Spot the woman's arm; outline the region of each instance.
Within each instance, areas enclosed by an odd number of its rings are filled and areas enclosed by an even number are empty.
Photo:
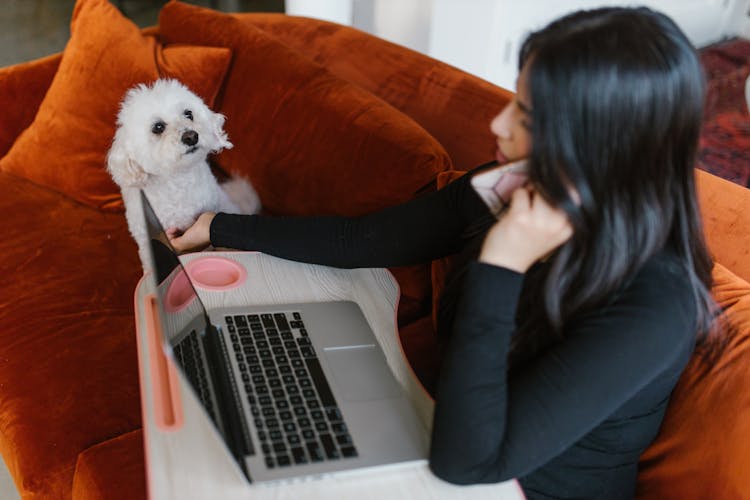
[[[487,209],[473,190],[467,175],[440,190],[417,198],[406,203],[360,217],[319,216],[315,217],[275,217],[259,215],[246,216],[240,215],[218,214],[210,224],[210,241],[215,246],[259,251],[287,259],[346,268],[367,267],[387,267],[423,263],[458,251],[462,245],[462,234],[471,222],[488,214]]]
[[[448,481],[460,484],[495,482],[529,474],[576,443],[666,370],[687,361],[693,345],[695,312],[690,289],[684,278],[662,261],[647,267],[615,303],[566,330],[564,339],[515,372],[510,380],[507,376],[507,357],[514,328],[514,315],[524,276],[507,269],[476,262],[469,266],[438,385],[429,465],[436,475]]]

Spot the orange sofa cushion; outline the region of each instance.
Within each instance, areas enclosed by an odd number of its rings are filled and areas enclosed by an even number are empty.
[[[144,438],[142,429],[138,429],[93,446],[80,454],[77,461],[72,490],[72,500],[138,500],[147,498],[147,493],[144,448]]]
[[[350,27],[320,20],[273,13],[243,13],[234,15],[246,23],[258,27],[290,47],[323,65],[332,73],[384,99],[390,104],[413,118],[441,143],[449,154],[456,169],[467,170],[495,158],[495,139],[489,128],[489,123],[514,96],[511,92],[433,58]]]
[[[78,0],[74,9],[71,24],[71,35],[56,74],[32,123],[18,138],[8,153],[0,162],[0,169],[28,179],[61,192],[84,203],[106,210],[119,210],[123,208],[119,190],[105,170],[105,158],[113,137],[119,104],[127,89],[140,82],[150,82],[161,76],[178,78],[210,104],[220,87],[231,59],[231,52],[225,48],[162,46],[154,36],[144,36],[136,25],[127,19],[107,0]]]
[[[704,230],[709,248],[716,261],[720,262],[738,276],[746,281],[750,281],[750,191],[746,188],[699,169],[695,169],[697,192],[704,224]]]
[[[729,499],[750,498],[750,448],[747,443],[750,432],[750,317],[750,284],[733,274],[720,264],[716,264],[713,272],[714,280],[713,295],[732,327],[721,330],[726,344],[717,361],[708,369],[696,355],[687,366],[673,393],[658,437],[641,457],[637,497],[641,499],[657,499],[714,498]]]
[[[42,58],[11,66],[0,68],[0,108],[2,112],[0,131],[0,159],[6,154],[21,132],[27,128],[33,121],[40,105],[59,66],[62,56],[61,52]]]
[[[235,148],[219,155],[218,162],[229,171],[241,172],[251,179],[267,212],[277,214],[326,214],[359,215],[409,199],[421,189],[431,184],[438,172],[449,169],[450,159],[440,144],[412,119],[373,95],[331,74],[324,68],[285,46],[255,27],[231,15],[172,1],[161,10],[158,28],[164,41],[228,47],[233,50],[234,60],[217,107],[227,118],[225,128]]]
[[[141,426],[137,355],[134,331],[133,292],[142,272],[134,242],[128,231],[126,220],[120,213],[105,213],[22,179],[0,171],[0,212],[7,216],[0,218],[0,275],[7,277],[0,288],[0,382],[3,386],[0,413],[0,451],[23,498],[69,498],[78,454],[91,446]]]

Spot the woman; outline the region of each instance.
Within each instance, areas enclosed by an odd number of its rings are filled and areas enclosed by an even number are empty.
[[[430,467],[437,476],[458,484],[483,483],[518,478],[528,497],[629,498],[634,494],[639,456],[656,436],[671,392],[698,341],[704,341],[710,321],[710,271],[712,264],[705,247],[695,195],[693,167],[703,104],[702,73],[693,47],[670,19],[647,9],[609,8],[572,14],[529,36],[521,50],[517,97],[491,122],[501,157],[510,160],[528,157],[529,184],[515,191],[506,214],[497,222],[471,188],[470,180],[483,166],[439,191],[365,217],[279,218],[204,214],[174,245],[180,250],[213,245],[257,250],[291,259],[343,267],[406,265],[455,254],[457,263],[442,298],[437,328],[447,341],[437,390]]]

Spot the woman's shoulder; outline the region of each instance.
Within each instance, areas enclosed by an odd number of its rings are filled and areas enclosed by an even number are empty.
[[[670,297],[676,299],[693,296],[692,287],[689,274],[674,251],[667,249],[663,249],[648,259],[629,281],[630,286],[649,285],[648,289],[655,293],[663,293],[668,292]]]
[[[676,254],[669,250],[663,250],[647,260],[644,264],[621,288],[610,303],[615,308],[630,308],[646,321],[657,323],[665,333],[672,331],[676,335],[682,335],[685,331],[694,332],[697,314],[694,287],[689,274]]]

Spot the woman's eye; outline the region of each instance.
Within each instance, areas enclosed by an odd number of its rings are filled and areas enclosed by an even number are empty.
[[[191,110],[185,110],[184,112],[184,116],[190,120],[193,121],[193,114]]]
[[[154,123],[151,130],[153,134],[159,135],[163,133],[165,131],[166,125],[164,122],[159,121],[159,122]]]

